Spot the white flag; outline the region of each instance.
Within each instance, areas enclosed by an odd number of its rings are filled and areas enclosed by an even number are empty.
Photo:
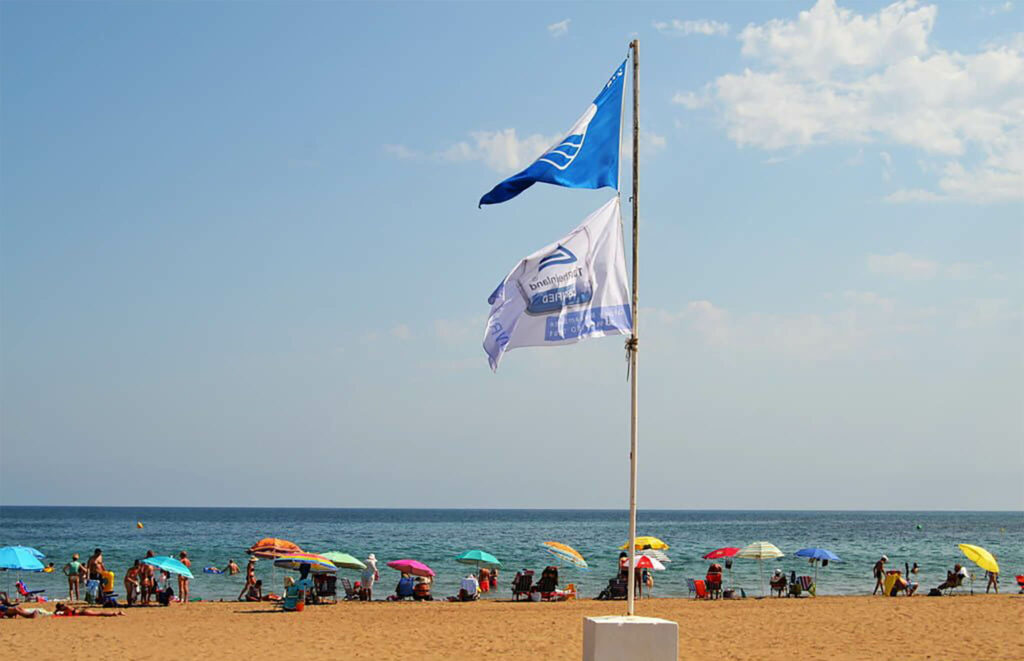
[[[619,196],[617,194],[564,238],[526,257],[509,274],[488,299],[492,306],[486,327],[483,345],[492,369],[496,370],[504,353],[515,348],[529,346],[552,346],[574,343],[588,337],[627,334],[633,329],[622,239]]]

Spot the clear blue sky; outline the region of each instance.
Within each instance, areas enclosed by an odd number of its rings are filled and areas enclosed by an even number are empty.
[[[0,7],[0,384],[0,503],[27,504],[626,507],[628,395],[622,341],[604,338],[566,348],[515,350],[493,375],[480,346],[488,294],[519,258],[566,233],[610,194],[536,186],[512,202],[478,211],[476,200],[568,128],[624,56],[632,35],[641,42],[641,507],[1021,509],[1024,505],[1022,307],[1024,303],[1024,7],[1011,3],[820,3],[555,4],[229,3],[3,3]]]

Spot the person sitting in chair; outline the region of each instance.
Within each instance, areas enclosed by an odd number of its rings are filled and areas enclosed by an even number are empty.
[[[416,601],[432,601],[433,599],[431,593],[431,580],[425,577],[416,577],[413,589],[413,599]]]
[[[946,580],[937,587],[941,590],[949,589],[961,586],[964,579],[968,577],[967,569],[957,563],[954,567],[952,571],[948,571]]]
[[[468,574],[461,582],[459,594],[459,601],[473,601],[478,599],[479,595],[479,586],[478,579],[472,574]]]
[[[780,598],[787,589],[787,580],[781,569],[776,568],[770,580],[770,587],[772,592],[776,592]]]
[[[396,586],[394,595],[388,597],[389,602],[414,597],[414,582],[412,577],[410,574],[403,572],[399,581]]]

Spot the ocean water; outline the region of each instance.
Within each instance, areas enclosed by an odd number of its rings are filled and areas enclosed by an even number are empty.
[[[196,508],[0,507],[0,546],[18,544],[39,548],[58,569],[54,574],[36,573],[23,575],[32,589],[45,589],[50,596],[66,595],[66,582],[59,570],[76,551],[84,561],[96,546],[102,548],[107,566],[116,572],[118,591],[126,568],[149,549],[170,556],[187,549],[197,576],[191,592],[205,599],[235,599],[243,586],[244,576],[201,574],[203,566],[224,567],[230,558],[244,568],[245,550],[262,537],[284,537],[313,552],[344,551],[363,559],[373,551],[380,562],[381,580],[374,598],[382,598],[393,589],[399,574],[383,566],[387,561],[407,557],[423,561],[436,570],[435,597],[453,594],[469,568],[453,560],[463,550],[481,548],[503,561],[498,590],[486,598],[509,598],[511,577],[521,568],[541,569],[556,560],[539,546],[547,540],[567,542],[588,559],[590,570],[562,569],[562,583],[575,582],[585,598],[595,596],[615,573],[619,546],[625,543],[629,528],[626,511],[572,510],[491,510]],[[956,544],[967,542],[985,547],[996,555],[1001,565],[1001,589],[1014,590],[1014,575],[1024,573],[1024,512],[827,512],[803,511],[640,511],[637,534],[655,535],[670,545],[668,570],[655,573],[654,597],[686,596],[686,577],[703,577],[708,564],[699,556],[716,548],[766,540],[777,545],[787,557],[763,563],[765,574],[777,567],[800,574],[812,573],[806,560],[791,556],[799,548],[815,546],[835,551],[843,560],[819,571],[819,594],[868,594],[873,589],[872,564],[884,552],[895,569],[916,561],[922,568],[921,587],[937,585],[955,562],[965,562],[977,575],[976,589],[984,590],[984,572],[965,561]],[[749,594],[760,594],[758,561],[735,560],[731,578]],[[256,575],[272,590],[280,592],[286,570],[274,569],[270,561],[260,561]],[[12,590],[16,572],[0,573],[0,590]],[[341,575],[357,580],[357,572],[341,570]]]

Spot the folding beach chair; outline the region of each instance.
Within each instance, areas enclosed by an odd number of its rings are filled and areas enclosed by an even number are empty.
[[[358,600],[359,596],[358,592],[354,589],[350,581],[346,578],[342,578],[341,581],[342,586],[345,592],[344,600]]]
[[[512,582],[511,588],[513,593],[514,600],[518,601],[520,596],[525,596],[528,598],[532,588],[534,572],[533,570],[525,570],[516,574]]]
[[[626,579],[617,578],[609,579],[607,587],[598,595],[597,600],[624,600],[628,598],[626,586]]]
[[[556,567],[548,566],[542,573],[541,577],[533,587],[531,591],[540,593],[540,599],[548,601],[553,599],[558,586],[558,571]]]
[[[816,596],[816,586],[813,577],[808,575],[806,575],[797,577],[797,581],[801,584],[803,590],[807,592],[812,596]]]
[[[330,599],[332,603],[337,603],[337,576],[332,574],[328,574],[316,585],[316,596],[319,601]]]
[[[27,587],[23,581],[19,580],[16,584],[16,588],[20,596],[27,601],[38,601],[39,599],[38,595],[43,593],[47,590],[28,590]]]
[[[688,590],[688,596],[692,594],[696,599],[697,590],[696,583],[695,579],[691,578],[686,579]]]

